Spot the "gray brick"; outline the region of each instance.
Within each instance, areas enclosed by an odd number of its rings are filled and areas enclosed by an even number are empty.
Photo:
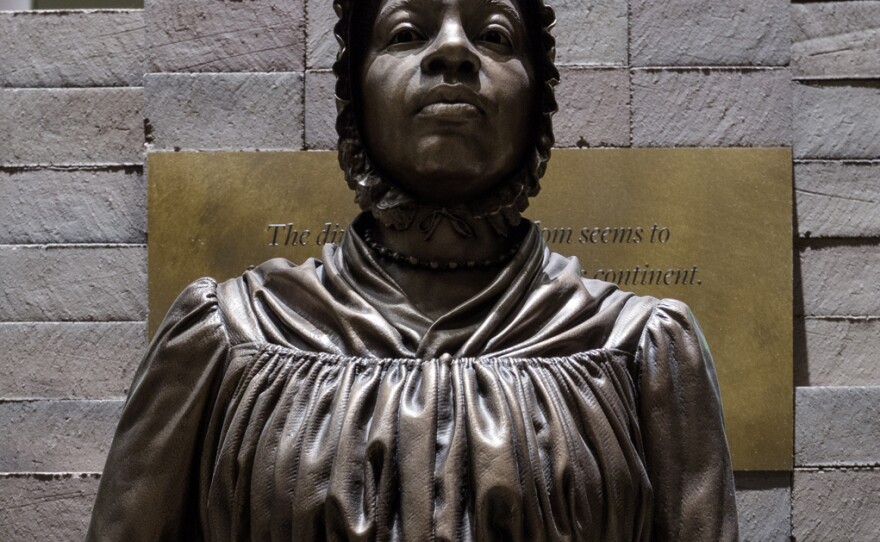
[[[0,382],[0,397],[10,399],[50,398],[55,399],[100,399],[124,397],[132,380],[135,369],[146,350],[146,322],[22,322],[16,323],[2,322],[0,326],[0,374],[4,375]]]
[[[94,474],[0,474],[0,529],[6,542],[68,542],[76,540],[84,540],[89,523],[91,512],[99,483],[99,476]]]
[[[245,2],[206,0],[147,0],[145,16],[148,51],[147,72],[253,72],[298,71],[303,70],[305,18],[302,0],[253,0]]]
[[[820,242],[816,241],[800,247],[800,274],[796,273],[796,292],[802,292],[803,306],[803,314],[810,316],[880,316],[880,244],[869,242],[862,244],[848,241],[840,242]]]
[[[735,476],[736,480],[736,498],[740,531],[740,541],[745,542],[790,542],[791,484],[791,472],[736,472]]]
[[[78,320],[117,321],[146,320],[146,248],[141,246],[113,247],[85,247],[60,245],[43,247],[4,245],[0,250],[0,321],[63,321]]]
[[[880,386],[880,319],[835,319],[807,318],[797,320],[795,326],[795,383],[800,386]]]
[[[0,432],[5,436],[0,442],[0,472],[97,472],[102,470],[124,401],[113,401],[22,401],[0,402]]]
[[[873,469],[854,469],[836,470],[795,470],[792,504],[793,528],[794,539],[800,541],[827,541],[874,542],[880,539],[880,524],[877,520],[880,515],[880,471]]]
[[[880,77],[880,1],[857,1],[853,2],[840,2],[792,4],[793,36],[791,63],[793,74],[798,77],[823,78],[836,78]]]
[[[0,32],[5,44],[0,50],[0,87],[77,87],[100,86],[140,86],[142,81],[144,54],[144,25],[142,11],[128,11],[74,12],[46,11],[0,13]]]
[[[91,88],[87,89],[0,89],[0,165],[63,164],[110,164],[143,162],[144,131],[142,115],[143,99],[142,88]]]
[[[794,153],[796,158],[880,158],[880,81],[831,81],[822,83],[794,84]]]
[[[0,172],[0,244],[75,243],[144,243],[146,224],[146,189],[140,168],[109,170],[71,170],[43,169]]]
[[[301,149],[303,144],[303,119],[302,108],[303,78],[301,73],[235,73],[231,74],[148,74],[145,79],[146,118],[152,132],[152,144],[155,149],[216,150],[264,150]]]
[[[758,2],[751,0],[727,0],[719,3],[700,0],[673,0],[661,2],[649,0],[632,0],[631,47],[632,65],[637,66],[706,66],[729,65],[780,66],[787,64],[789,59],[789,0],[773,0]]]
[[[305,147],[312,150],[327,150],[336,148],[338,137],[335,127],[336,116],[335,77],[331,71],[325,70],[307,72],[305,76]]]
[[[628,4],[626,0],[558,0],[552,3],[552,7],[556,10],[557,22],[553,32],[557,40],[557,62],[564,64],[615,65],[623,66],[627,64],[628,12]]]
[[[880,237],[880,162],[804,162],[795,164],[795,192],[799,234],[803,236],[822,237]]]
[[[880,387],[801,387],[796,389],[795,466],[804,467],[880,464],[880,449],[877,445],[880,440]]]
[[[789,72],[785,70],[640,70],[633,72],[633,145],[640,147],[685,146],[785,146],[791,143],[791,86]]]
[[[336,58],[338,46],[333,29],[337,21],[337,17],[333,9],[333,0],[306,0],[307,10],[307,68],[331,68]]]
[[[630,86],[628,69],[598,69],[568,68],[562,67],[560,71],[561,81],[555,92],[560,109],[553,119],[557,147],[584,147],[629,146],[630,118],[629,98],[630,94]]]

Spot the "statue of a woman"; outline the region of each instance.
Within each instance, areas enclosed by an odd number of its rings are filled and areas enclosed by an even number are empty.
[[[209,540],[606,541],[725,541],[737,539],[733,482],[714,370],[703,338],[690,310],[680,302],[635,296],[605,282],[581,278],[578,261],[548,251],[535,226],[519,215],[537,190],[552,144],[553,85],[559,76],[553,64],[552,11],[539,0],[336,0],[341,51],[336,65],[340,162],[363,210],[339,246],[326,246],[322,258],[297,265],[277,258],[222,284],[204,278],[186,288],[167,315],[134,379],[102,479],[88,538],[103,541]]]

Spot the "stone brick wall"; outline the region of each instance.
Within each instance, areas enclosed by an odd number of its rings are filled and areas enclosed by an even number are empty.
[[[848,1],[793,4],[791,12],[791,70],[793,79],[795,179],[797,242],[795,305],[795,381],[796,385],[795,466],[792,489],[792,534],[799,540],[880,540],[880,406],[880,180],[880,1]]]
[[[146,231],[143,163],[144,149],[330,149],[335,144],[331,65],[336,48],[330,0],[254,0],[247,2],[148,0],[144,11],[0,13],[0,401],[0,540],[81,540],[112,432],[133,371],[146,344]],[[880,540],[880,234],[880,0],[791,3],[787,0],[557,0],[561,109],[555,120],[559,147],[792,146],[795,157],[795,334],[796,428],[794,473],[737,473],[743,541]]]
[[[83,538],[99,477],[125,392],[146,343],[146,276],[143,90],[142,86],[145,56],[143,12],[60,13],[0,12],[0,292],[0,537],[4,541],[75,540]]]

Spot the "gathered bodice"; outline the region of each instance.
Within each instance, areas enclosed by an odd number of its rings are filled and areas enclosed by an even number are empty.
[[[632,356],[605,348],[563,358],[371,359],[299,352],[273,345],[236,346],[220,387],[219,402],[229,406],[214,411],[207,433],[217,440],[202,451],[205,529],[213,540],[483,540],[512,541],[573,540],[647,540],[650,536],[652,493],[644,462],[632,374]]]

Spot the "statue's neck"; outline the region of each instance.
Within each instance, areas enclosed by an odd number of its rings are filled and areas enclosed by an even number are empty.
[[[394,229],[377,221],[375,225],[375,237],[378,242],[391,251],[426,262],[434,261],[442,263],[455,262],[464,266],[471,262],[479,266],[483,262],[500,260],[510,248],[511,239],[499,234],[487,220],[474,218],[465,212],[452,209],[420,207],[416,212],[411,226],[403,230]]]
[[[436,319],[475,296],[493,281],[523,238],[518,232],[510,238],[502,235],[486,221],[450,211],[419,208],[410,228],[399,231],[377,221],[372,224],[373,229],[365,236],[382,251],[392,251],[394,257],[380,256],[379,263],[401,288],[411,303],[429,317]]]

